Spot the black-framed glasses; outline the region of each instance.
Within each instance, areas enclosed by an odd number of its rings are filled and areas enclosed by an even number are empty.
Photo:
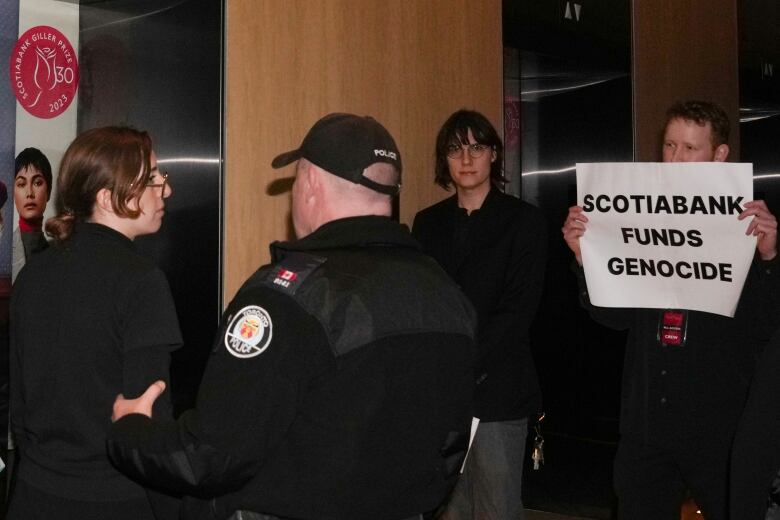
[[[147,188],[161,188],[161,197],[164,197],[166,187],[168,183],[168,174],[166,171],[158,170],[158,175],[163,178],[161,183],[156,183],[152,182],[151,176],[145,187]]]
[[[491,148],[490,146],[482,143],[460,144],[453,144],[448,145],[446,153],[448,158],[453,159],[461,159],[463,156],[464,150],[467,149],[470,157],[474,159],[481,157],[485,152],[487,150]]]

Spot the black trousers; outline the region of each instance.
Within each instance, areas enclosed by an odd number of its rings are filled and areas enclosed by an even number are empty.
[[[147,498],[123,501],[115,501],[95,502],[74,500],[53,495],[37,488],[20,479],[16,479],[7,516],[7,520],[119,520],[154,520],[154,516]]]
[[[735,436],[732,454],[731,475],[731,519],[763,520],[767,510],[769,496],[780,467],[780,331],[763,352],[757,364],[757,369],[752,382],[749,396]]]
[[[677,442],[664,446],[655,446],[636,442],[631,439],[621,439],[615,460],[614,483],[618,501],[618,520],[679,520],[682,503],[690,492],[706,520],[727,520],[727,515],[730,436],[728,438],[698,438],[683,442]]]

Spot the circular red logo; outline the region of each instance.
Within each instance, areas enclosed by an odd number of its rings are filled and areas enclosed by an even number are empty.
[[[67,109],[75,98],[79,79],[79,72],[76,52],[66,37],[55,28],[47,26],[36,26],[25,32],[19,39],[14,47],[10,61],[10,77],[12,88],[19,103],[33,116],[45,119],[57,117]]]

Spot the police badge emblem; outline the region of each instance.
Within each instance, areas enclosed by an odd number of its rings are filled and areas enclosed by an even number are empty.
[[[272,336],[272,322],[268,313],[262,307],[251,305],[243,308],[234,315],[227,328],[224,340],[225,346],[230,354],[241,359],[251,358],[260,354],[269,346]]]

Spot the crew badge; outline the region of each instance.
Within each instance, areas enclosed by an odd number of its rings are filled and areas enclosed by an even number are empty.
[[[262,307],[251,305],[243,308],[234,315],[226,330],[224,342],[229,353],[235,357],[244,359],[254,357],[262,353],[270,344],[272,337],[272,322],[268,313]]]

